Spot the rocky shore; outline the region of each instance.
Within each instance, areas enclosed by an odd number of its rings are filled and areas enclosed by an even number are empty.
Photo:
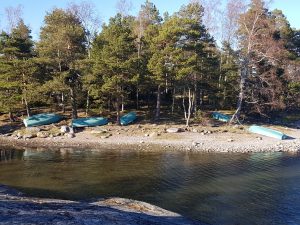
[[[52,199],[46,199],[26,197],[21,193],[6,186],[0,185],[0,225],[23,224],[43,224],[48,225],[62,224],[83,225],[95,224],[110,225],[129,224],[133,225],[137,224],[162,225],[186,225],[201,224],[196,222],[188,220],[177,214],[149,204],[142,202],[128,199],[116,198],[103,199],[93,202],[83,202]]]
[[[267,137],[249,133],[246,126],[224,126],[213,127],[193,126],[188,128],[184,127],[167,125],[134,124],[129,126],[123,127],[111,125],[107,126],[78,130],[74,133],[69,131],[64,127],[47,126],[38,128],[23,128],[10,133],[0,135],[0,145],[20,148],[29,147],[53,147],[58,148],[73,147],[99,149],[124,149],[128,150],[159,151],[164,150],[204,152],[261,152],[288,151],[295,152],[300,150],[300,129],[283,127],[270,127],[282,132],[291,137],[289,140],[279,140]]]

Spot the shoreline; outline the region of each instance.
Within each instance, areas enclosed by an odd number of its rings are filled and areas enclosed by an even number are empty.
[[[75,134],[75,137],[71,138],[66,135],[62,136],[42,138],[20,138],[4,135],[0,136],[0,146],[19,148],[87,148],[95,150],[111,150],[116,149],[150,151],[166,151],[216,152],[227,153],[237,152],[241,153],[256,152],[295,152],[300,151],[300,132],[296,129],[279,127],[285,133],[295,139],[280,140],[250,133],[238,127],[234,129],[226,127],[216,128],[206,128],[192,127],[188,130],[180,129],[184,132],[172,133],[166,133],[166,125],[147,126],[137,125],[131,125],[126,127],[109,126],[98,128],[89,128]]]

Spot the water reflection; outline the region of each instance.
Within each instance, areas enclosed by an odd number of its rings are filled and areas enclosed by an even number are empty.
[[[209,224],[241,224],[245,225],[264,224],[300,224],[300,158],[298,154],[290,155],[283,153],[237,154],[205,154],[164,152],[158,153],[121,150],[109,151],[77,150],[79,149],[62,148],[54,150],[40,149],[27,149],[23,151],[9,150],[1,150],[0,175],[1,183],[13,186],[31,195],[43,197],[49,197],[71,199],[87,199],[108,196],[116,196],[130,198],[145,201],[182,214],[190,218],[203,221]]]

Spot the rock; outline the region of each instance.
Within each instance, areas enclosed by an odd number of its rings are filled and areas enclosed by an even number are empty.
[[[65,125],[63,126],[61,126],[60,131],[62,133],[67,133],[69,131],[69,127]]]
[[[142,141],[144,140],[140,141],[141,144],[146,142]]]
[[[198,133],[198,130],[194,128],[195,129],[192,129],[193,134],[194,133]]]
[[[36,127],[27,127],[25,130],[26,133],[36,133],[40,131],[40,128]]]
[[[49,137],[49,133],[44,131],[41,131],[37,133],[37,137],[40,138],[45,138]]]
[[[179,128],[169,128],[165,131],[168,133],[177,133],[181,131],[181,129]]]
[[[193,143],[192,141],[192,145],[195,147],[197,147],[201,144],[199,143],[194,141]]]
[[[227,139],[228,142],[233,142],[235,140],[231,139]]]
[[[138,129],[142,128],[143,127],[139,124],[135,127]]]
[[[108,132],[105,130],[93,130],[92,129],[91,134],[103,134]]]
[[[106,139],[110,137],[111,136],[113,135],[111,134],[106,134],[108,135],[103,135],[99,137],[102,139]]]
[[[205,132],[201,132],[201,135],[205,135]]]
[[[75,136],[75,134],[73,133],[68,133],[67,136],[69,138],[74,138]]]
[[[149,134],[146,134],[143,136],[148,137],[149,137]]]
[[[74,134],[75,132],[73,127],[69,127],[69,133]]]
[[[157,132],[153,132],[148,136],[153,137],[155,137],[159,136]]]
[[[26,139],[30,139],[36,136],[37,135],[31,134],[27,134],[23,135],[23,138]]]
[[[257,140],[262,140],[264,138],[260,137],[256,137]]]

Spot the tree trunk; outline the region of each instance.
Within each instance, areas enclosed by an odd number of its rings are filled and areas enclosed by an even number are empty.
[[[9,118],[10,122],[15,122],[15,120],[12,112],[10,110],[9,113]]]
[[[237,104],[237,108],[229,123],[231,124],[231,123],[235,121],[239,121],[240,111],[241,113],[243,101],[245,96],[245,86],[246,80],[248,73],[248,68],[249,64],[247,59],[244,59],[244,61],[241,70],[240,75],[241,73],[240,88],[239,96]]]
[[[117,118],[117,124],[120,125],[121,125],[120,122],[120,99],[118,96],[116,99],[116,104]]]
[[[186,126],[188,127],[189,126],[189,122],[191,117],[192,110],[194,102],[194,94],[191,93],[191,89],[189,87],[188,92],[188,107],[186,111],[185,100],[185,95],[186,93],[184,88],[184,92],[183,103],[184,114],[186,122]]]
[[[90,91],[88,89],[87,93],[86,102],[86,117],[88,117],[90,105],[90,96],[89,95]]]
[[[158,85],[157,93],[157,97],[156,110],[155,119],[157,122],[160,118],[160,114],[161,100],[161,87],[162,86]]]
[[[78,118],[77,111],[77,105],[76,90],[75,92],[74,88],[70,88],[71,106],[72,104],[72,119],[76,119]]]
[[[139,85],[137,82],[136,89],[136,108],[138,111],[139,107]]]
[[[122,95],[121,100],[121,112],[124,112],[124,97]]]
[[[31,115],[31,113],[29,105],[27,101],[26,97],[24,97],[24,101],[26,109],[27,115],[29,118]]]
[[[173,116],[175,104],[175,91],[176,91],[175,87],[173,88],[172,101],[171,113]]]
[[[61,96],[62,108],[62,112],[65,113],[65,104],[64,93],[62,92]]]
[[[193,102],[194,106],[194,114],[195,116],[198,110],[197,99],[197,89],[198,89],[196,80],[195,79],[194,88],[194,104]]]

